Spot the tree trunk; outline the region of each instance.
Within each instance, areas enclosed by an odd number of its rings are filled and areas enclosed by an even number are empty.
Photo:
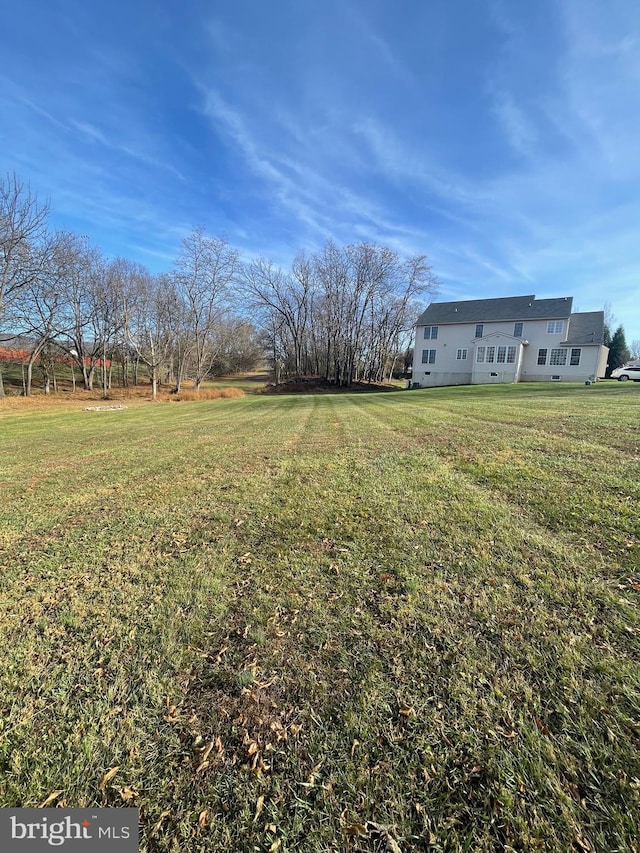
[[[27,366],[26,381],[25,383],[23,379],[23,392],[24,396],[30,396],[31,394],[32,378],[34,358],[30,358]]]
[[[0,365],[0,398],[5,396],[5,392],[4,388],[2,372],[2,365]]]

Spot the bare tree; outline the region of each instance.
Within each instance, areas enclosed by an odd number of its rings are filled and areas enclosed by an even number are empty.
[[[66,272],[67,260],[65,235],[57,234],[45,237],[34,251],[43,254],[39,273],[17,293],[11,304],[9,313],[15,325],[32,343],[30,349],[23,391],[26,397],[31,394],[34,364],[39,360],[42,368],[45,394],[51,393],[51,381],[54,377],[55,359],[59,352],[56,338],[63,310],[62,283]]]
[[[243,285],[249,304],[260,316],[263,327],[269,330],[269,346],[278,374],[276,382],[280,377],[280,371],[284,368],[287,375],[300,376],[306,372],[305,359],[309,326],[313,282],[311,268],[306,258],[302,254],[294,260],[291,274],[285,273],[268,261],[259,258],[243,270]]]
[[[200,227],[183,239],[181,252],[175,266],[175,276],[184,305],[185,315],[190,341],[189,354],[194,376],[194,385],[197,390],[209,373],[224,344],[222,337],[223,321],[228,313],[230,289],[237,276],[239,269],[238,253],[223,238],[208,237]]]
[[[104,321],[101,303],[103,296],[105,262],[99,250],[91,244],[88,238],[69,233],[60,234],[61,245],[60,252],[64,257],[59,283],[64,310],[59,317],[55,335],[68,356],[76,362],[81,373],[85,390],[92,390],[96,371],[100,359],[104,357],[104,346],[102,331]]]
[[[41,273],[41,265],[47,258],[42,252],[37,250],[46,233],[46,223],[48,212],[48,204],[40,205],[28,186],[24,184],[14,174],[0,180],[0,326],[7,311],[22,289],[35,281]],[[4,396],[1,367],[0,368],[0,396]]]
[[[403,261],[390,249],[363,243],[340,248],[329,242],[313,259],[316,281],[316,295],[313,325],[315,334],[324,338],[324,367],[326,377],[336,384],[349,385],[358,376],[371,380],[382,381],[393,357],[404,344],[402,337],[412,325],[415,298],[435,290],[437,283],[425,256],[416,256]]]
[[[153,400],[157,399],[157,391],[162,371],[166,367],[173,344],[171,313],[176,300],[175,288],[171,276],[161,275],[154,279],[149,273],[141,271],[137,281],[137,287],[129,293],[125,300],[123,313],[124,323],[124,333],[129,344],[148,368],[151,380]]]
[[[257,260],[245,268],[243,279],[249,305],[256,310],[267,339],[277,384],[282,376],[320,375],[337,385],[348,385],[358,378],[380,381],[393,370],[394,361],[408,345],[407,335],[412,326],[416,298],[435,290],[436,282],[425,256],[417,256],[404,261],[391,249],[362,243],[341,248],[329,241],[321,251],[308,257],[302,253],[295,259],[288,274],[264,260]]]

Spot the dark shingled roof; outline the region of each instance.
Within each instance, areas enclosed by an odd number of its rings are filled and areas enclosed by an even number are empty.
[[[563,319],[570,316],[573,298],[569,297],[536,300],[534,295],[453,302],[431,303],[417,321],[417,325],[426,325],[462,323],[472,323],[506,321],[520,321],[546,319]]]
[[[569,346],[576,346],[593,344],[602,345],[604,341],[604,311],[597,311],[595,312],[587,312],[575,313],[571,315],[569,323],[567,339],[563,344]]]

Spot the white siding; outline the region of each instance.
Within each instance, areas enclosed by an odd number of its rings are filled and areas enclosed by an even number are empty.
[[[607,349],[597,345],[581,346],[580,365],[571,365],[571,350],[578,347],[560,347],[561,342],[567,339],[569,321],[567,317],[563,319],[562,332],[547,333],[547,320],[524,320],[521,338],[513,338],[514,325],[519,320],[483,323],[483,339],[475,339],[476,323],[452,324],[438,324],[437,338],[424,339],[424,326],[417,326],[413,370],[413,381],[422,387],[446,385],[524,381],[550,381],[553,376],[561,375],[561,381],[585,381],[590,378],[604,376]],[[515,364],[501,363],[476,364],[476,349],[477,345],[504,346],[516,346],[517,356]],[[551,363],[551,349],[566,350],[566,361],[564,365]],[[435,362],[422,364],[422,350],[436,350]],[[538,349],[547,349],[546,364],[538,365]],[[456,358],[459,349],[468,351],[466,360]]]

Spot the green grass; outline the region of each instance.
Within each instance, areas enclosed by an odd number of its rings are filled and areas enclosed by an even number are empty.
[[[527,385],[446,389],[389,394],[247,398],[172,405],[143,403],[115,413],[85,413],[81,405],[0,412],[0,608],[0,805],[36,806],[58,791],[51,804],[140,806],[143,851],[494,851],[637,851],[640,816],[640,693],[638,596],[640,588],[640,387],[603,382],[595,386]]]

